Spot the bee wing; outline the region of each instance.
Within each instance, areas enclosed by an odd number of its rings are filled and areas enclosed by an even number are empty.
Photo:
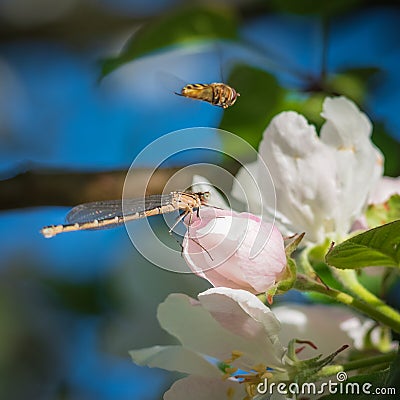
[[[180,95],[181,91],[181,90],[187,83],[183,80],[179,78],[171,73],[164,71],[158,71],[157,74],[157,81],[161,82],[160,83],[161,88],[162,87],[167,91],[171,93],[175,93]]]

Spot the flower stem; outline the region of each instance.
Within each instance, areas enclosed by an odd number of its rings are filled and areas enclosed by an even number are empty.
[[[367,367],[390,364],[392,362],[396,359],[396,352],[391,352],[385,354],[351,361],[341,365],[330,365],[322,368],[318,373],[318,378],[328,377],[337,374],[338,372],[354,370]]]
[[[400,314],[393,309],[387,306],[389,309],[382,310],[381,308],[377,308],[369,304],[359,300],[348,294],[325,286],[305,275],[298,274],[293,288],[300,291],[311,291],[320,293],[334,300],[352,307],[366,315],[400,333]]]
[[[361,284],[359,282],[357,278],[355,270],[339,270],[335,269],[334,273],[344,286],[345,290],[349,292],[353,295],[374,307],[378,311],[387,315],[393,318],[399,317],[399,314],[392,308],[368,290]]]
[[[299,263],[299,267],[303,273],[310,277],[316,277],[316,273],[309,260],[309,256],[308,256],[311,249],[310,248],[306,248],[301,251],[301,252],[298,259]]]

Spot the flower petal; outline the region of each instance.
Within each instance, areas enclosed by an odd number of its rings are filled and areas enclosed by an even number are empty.
[[[400,177],[395,178],[384,176],[377,183],[373,189],[368,202],[370,204],[379,204],[383,203],[388,200],[391,196],[396,194],[400,194]]]
[[[175,382],[171,387],[164,395],[163,400],[208,400],[213,399],[224,400],[242,400],[246,395],[244,390],[244,386],[230,380],[214,379],[195,376],[189,376]]]
[[[335,230],[332,224],[334,212],[338,205],[337,201],[336,170],[335,159],[329,147],[320,141],[313,126],[308,124],[304,117],[294,112],[283,112],[275,117],[267,128],[259,148],[259,155],[270,171],[275,186],[277,211],[290,220],[294,231],[300,232],[305,231],[307,240],[317,242],[324,239],[325,230]],[[263,193],[268,190],[260,184]],[[265,203],[271,207],[268,203],[268,199],[264,198]]]
[[[279,281],[286,266],[287,260],[286,260],[284,244],[282,235],[274,225],[270,224],[257,225],[248,231],[245,240],[239,250],[239,255],[241,255],[241,269],[243,273],[245,281],[249,283],[256,293],[260,293],[265,292],[272,287],[275,283]],[[251,256],[252,252],[251,246],[259,240],[261,247],[264,246],[258,254],[254,257]],[[265,243],[261,243],[263,240]]]
[[[340,95],[339,97],[329,98],[324,99],[322,115],[326,121],[321,129],[320,136],[322,141],[331,147],[336,148],[351,148],[360,141],[369,140],[372,132],[372,126],[371,122],[365,114],[358,109],[354,102]]]
[[[200,222],[195,220],[185,237],[183,244],[183,255],[190,268],[198,275],[208,280],[215,286],[224,286],[239,289],[244,289],[254,293],[259,293],[267,291],[277,282],[286,266],[286,257],[283,238],[279,231],[271,224],[263,222],[260,218],[248,213],[239,213],[217,210],[203,210]]]
[[[327,119],[321,130],[321,140],[317,135],[314,127],[308,124],[305,118],[294,112],[284,112],[274,118],[266,130],[259,149],[259,156],[267,165],[275,184],[277,199],[277,218],[283,214],[290,222],[289,230],[296,232],[306,231],[306,241],[319,242],[328,235],[333,238],[342,236],[348,233],[355,219],[359,217],[366,203],[368,194],[382,174],[383,157],[379,150],[373,145],[370,139],[372,125],[367,116],[360,111],[354,103],[343,97],[325,99],[322,116]],[[263,194],[269,191],[260,184]],[[268,200],[264,198],[264,203],[268,204]],[[260,172],[258,175],[261,182]]]
[[[324,100],[322,116],[327,120],[321,128],[321,140],[332,149],[337,164],[337,196],[340,206],[336,210],[335,220],[337,230],[342,234],[348,232],[356,218],[360,216],[369,194],[383,173],[383,156],[370,140],[372,129],[372,124],[365,114],[361,112],[353,102],[343,97],[329,98]]]
[[[215,365],[211,364],[200,355],[180,346],[155,346],[153,347],[128,351],[135,364],[144,366],[161,368],[166,370],[198,375],[209,377],[221,377],[222,374]]]
[[[199,300],[203,307],[209,311],[213,317],[224,327],[242,337],[253,340],[259,336],[263,338],[267,337],[274,340],[281,328],[280,324],[272,311],[255,296],[247,291],[222,287],[217,288],[211,288],[204,292],[199,294]]]
[[[264,336],[259,333],[251,341],[225,328],[197,301],[183,294],[172,294],[158,307],[158,320],[163,328],[180,340],[183,346],[195,352],[213,357],[219,360],[224,360],[229,359],[232,355],[232,351],[241,351],[244,355],[242,359],[244,363],[250,362],[251,364],[263,362],[271,366],[281,365],[283,347],[274,338],[274,343],[270,342],[268,335],[264,331]],[[273,323],[270,329],[276,330],[276,327]]]

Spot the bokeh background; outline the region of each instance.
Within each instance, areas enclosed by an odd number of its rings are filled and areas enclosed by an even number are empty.
[[[197,126],[220,127],[243,137],[256,148],[271,117],[282,110],[295,109],[319,126],[322,100],[328,94],[343,94],[354,100],[374,122],[374,142],[386,153],[385,173],[397,177],[400,171],[400,8],[395,1],[359,0],[327,2],[312,0],[221,0],[216,2],[172,0],[0,0],[0,398],[10,400],[29,399],[92,400],[158,399],[176,376],[159,370],[137,367],[129,360],[128,349],[172,342],[159,327],[156,318],[156,307],[171,291],[194,295],[209,286],[196,277],[164,271],[148,263],[133,247],[124,228],[62,235],[47,241],[38,232],[43,225],[62,223],[69,207],[82,202],[121,197],[123,181],[130,164],[144,147],[162,135],[175,130]],[[184,83],[227,81],[242,94],[236,105],[225,111],[205,103],[188,100],[173,94]],[[238,167],[219,155],[181,153],[159,170],[149,192],[159,192],[168,178],[177,168],[204,161],[220,164],[234,173]],[[220,143],[217,135],[199,139],[199,144]],[[149,155],[139,168],[154,168],[154,159]],[[154,217],[156,229],[167,234],[162,219]],[[229,150],[230,143],[219,144]]]

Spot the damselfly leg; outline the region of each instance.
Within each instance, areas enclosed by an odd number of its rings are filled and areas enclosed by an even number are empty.
[[[189,219],[187,224],[188,234],[188,239],[191,240],[207,253],[211,260],[213,260],[213,258],[207,249],[203,246],[197,241],[190,236],[190,228],[193,221],[193,214],[194,212],[193,207],[188,207],[181,216],[180,215],[174,225],[170,228],[169,233],[172,235],[173,232],[175,227],[189,215]],[[200,207],[197,207],[196,214],[197,218],[200,218]],[[183,256],[183,251],[184,249],[181,243],[177,240],[177,241],[180,245],[182,250],[181,252],[181,256]]]

